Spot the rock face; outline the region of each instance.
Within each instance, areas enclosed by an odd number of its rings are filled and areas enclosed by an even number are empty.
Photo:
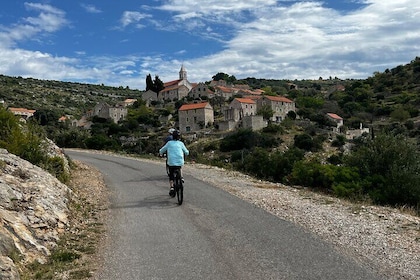
[[[36,260],[42,264],[46,261],[51,249],[57,244],[59,234],[65,230],[68,224],[68,212],[67,203],[72,192],[68,187],[46,171],[8,152],[4,149],[0,149],[0,219],[1,223],[0,230],[0,279],[20,279],[19,274],[14,262],[18,258],[24,263],[29,263]]]

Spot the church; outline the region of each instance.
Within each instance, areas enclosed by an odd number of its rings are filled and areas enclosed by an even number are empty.
[[[187,78],[187,72],[184,66],[183,64],[179,72],[179,79],[177,80],[171,81],[164,83],[164,89],[159,92],[158,96],[158,100],[167,102],[180,100],[181,99],[187,96],[188,94],[194,86],[195,84],[190,83]]]

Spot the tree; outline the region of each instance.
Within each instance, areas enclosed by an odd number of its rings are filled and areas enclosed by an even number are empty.
[[[274,112],[269,105],[264,105],[258,110],[257,115],[262,115],[263,117],[263,119],[268,120],[270,121],[274,114]]]
[[[150,74],[149,73],[146,77],[146,91],[150,90],[154,91],[154,87],[152,78]]]
[[[403,108],[401,107],[397,107],[392,113],[391,111],[390,117],[395,120],[401,122],[403,122],[410,118],[410,113]]]
[[[154,91],[158,93],[159,92],[164,89],[164,85],[163,81],[162,81],[158,78],[160,77],[156,75],[154,80],[153,83],[154,87]]]
[[[236,81],[237,80],[235,76],[230,76],[227,74],[220,72],[218,73],[211,78],[215,81],[224,80],[229,83],[232,83]]]
[[[157,93],[164,89],[164,83],[160,80],[158,75],[155,76],[154,80],[152,80],[151,76],[149,73],[146,77],[146,91],[149,90],[151,90]]]

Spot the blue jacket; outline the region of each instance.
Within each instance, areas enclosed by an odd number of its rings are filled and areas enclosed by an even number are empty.
[[[165,153],[167,154],[167,161],[169,166],[183,166],[184,164],[184,154],[189,156],[189,152],[188,150],[182,141],[176,140],[170,140],[159,150],[159,154],[161,154],[161,155]]]

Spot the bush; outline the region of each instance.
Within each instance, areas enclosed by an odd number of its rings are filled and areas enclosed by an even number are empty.
[[[300,134],[295,136],[294,139],[294,146],[300,149],[307,151],[311,151],[315,146],[315,144],[313,139],[309,134],[303,133],[305,134]]]
[[[255,147],[259,147],[268,148],[276,146],[279,144],[279,140],[274,137],[274,136],[270,134],[264,133],[263,134],[255,132],[250,129],[240,129],[233,133],[226,136],[225,138],[221,140],[220,145],[220,151],[226,152],[245,149],[250,150]]]
[[[42,163],[41,167],[46,170],[57,178],[62,182],[65,183],[69,181],[70,175],[67,171],[65,167],[65,164],[63,158],[57,157],[51,157],[46,160],[46,161]]]
[[[293,183],[307,187],[321,189],[325,191],[331,191],[335,194],[341,196],[360,196],[360,177],[356,168],[326,164],[322,164],[315,161],[306,162],[308,161],[299,161],[294,165],[292,173],[291,180]]]
[[[385,134],[381,134],[373,139],[366,139],[358,144],[352,153],[345,157],[344,162],[347,166],[357,168],[361,177],[366,179],[363,185],[363,192],[369,195],[373,201],[380,204],[399,205],[408,205],[416,207],[420,206],[420,167],[420,154],[415,143],[401,135]]]

